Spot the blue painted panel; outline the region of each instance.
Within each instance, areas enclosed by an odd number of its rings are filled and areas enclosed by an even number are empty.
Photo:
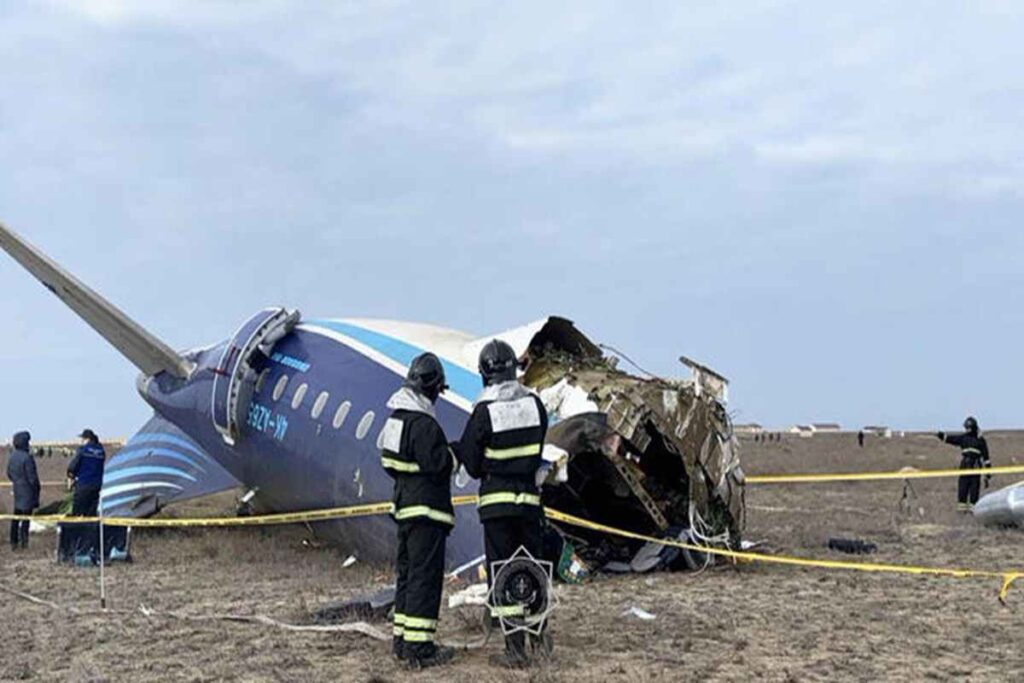
[[[338,321],[319,319],[305,322],[305,324],[322,327],[345,335],[367,346],[404,366],[409,366],[414,358],[423,353],[425,349],[387,335],[351,324]],[[482,381],[479,374],[468,370],[441,357],[448,383],[453,391],[471,404],[482,390]]]

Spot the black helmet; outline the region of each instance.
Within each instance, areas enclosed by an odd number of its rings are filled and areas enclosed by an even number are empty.
[[[978,421],[972,416],[968,416],[965,420],[963,426],[966,431],[973,434],[977,434],[979,430]]]
[[[443,365],[436,355],[428,352],[416,357],[410,365],[405,382],[405,386],[425,396],[432,401],[436,401],[438,397],[447,387]]]
[[[483,378],[485,387],[498,383],[515,379],[518,362],[514,351],[510,345],[503,341],[494,338],[483,347],[479,357],[479,371]]]

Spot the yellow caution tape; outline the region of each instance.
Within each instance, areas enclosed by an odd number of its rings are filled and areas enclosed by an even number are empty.
[[[392,507],[392,503],[376,503],[363,505],[284,513],[278,513],[245,517],[201,518],[170,519],[166,518],[144,518],[102,517],[105,526],[122,527],[172,528],[263,526],[302,523],[390,514]],[[64,515],[24,515],[0,514],[0,520],[27,520],[42,523],[59,523],[63,522],[86,523],[100,522],[102,518]],[[453,505],[458,506],[473,504],[477,501],[476,496],[463,496],[453,498]]]
[[[893,480],[953,477],[976,475],[1024,474],[1024,465],[1012,465],[985,468],[928,470],[919,470],[911,468],[896,471],[853,473],[803,473],[772,475],[748,475],[745,481],[749,484],[770,484],[857,481]],[[45,481],[40,485],[46,487],[67,485],[65,481]],[[0,482],[0,488],[11,488],[11,482]]]
[[[214,518],[191,518],[183,519],[104,517],[102,521],[107,526],[118,527],[122,526],[160,528],[189,527],[232,527],[277,525],[387,514],[391,509],[391,503],[374,504],[289,513],[281,513],[244,517]],[[0,520],[28,520],[40,523],[82,522],[99,522],[101,518],[63,515],[32,515],[0,515]]]
[[[548,519],[617,536],[743,561],[816,568],[961,578],[997,578],[1002,580],[999,596],[1000,601],[1005,602],[1009,589],[1016,580],[1024,576],[1024,571],[989,571],[925,567],[876,563],[864,563],[834,560],[821,560],[729,550],[692,544],[672,539],[657,538],[608,526],[570,515],[551,508],[544,508]],[[272,514],[249,517],[218,518],[165,519],[103,518],[104,524],[111,526],[153,527],[159,528],[178,527],[229,527],[270,525],[322,521],[386,514],[391,510],[390,502],[302,512]],[[41,516],[17,515],[0,515],[0,520],[30,520],[40,522],[98,522],[100,518],[72,517],[59,515]],[[476,496],[461,496],[453,499],[453,506],[462,506],[476,503]]]
[[[951,477],[977,475],[1024,474],[1024,465],[1014,465],[985,468],[929,470],[906,469],[898,471],[855,473],[813,473],[770,475],[755,475],[746,477],[746,484],[767,484],[860,481],[894,480]]]
[[[851,570],[855,571],[908,574],[961,578],[997,578],[1003,580],[998,598],[1004,603],[1012,583],[1024,575],[1024,571],[982,571],[978,570],[938,568],[890,564],[808,559],[731,550],[695,545],[671,539],[661,539],[619,529],[600,524],[551,509],[545,508],[548,519],[617,536],[728,558],[739,561],[770,563],[813,568]]]

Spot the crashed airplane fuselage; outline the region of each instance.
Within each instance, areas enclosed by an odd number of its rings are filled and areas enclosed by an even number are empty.
[[[743,480],[734,439],[723,405],[724,379],[693,363],[694,379],[686,381],[634,377],[623,372],[567,320],[553,317],[511,331],[481,338],[434,326],[390,321],[342,319],[303,320],[297,312],[275,307],[255,314],[221,344],[178,354],[12,232],[0,226],[0,245],[140,369],[138,390],[156,414],[108,464],[101,498],[104,515],[146,516],[171,503],[242,485],[254,493],[259,507],[272,512],[341,507],[388,500],[392,483],[380,467],[378,438],[387,416],[386,400],[400,386],[409,363],[417,354],[431,350],[443,360],[450,388],[437,404],[437,417],[450,439],[458,438],[483,383],[475,368],[480,347],[494,337],[509,342],[525,362],[522,382],[539,393],[552,415],[546,455],[556,463],[542,491],[545,504],[595,521],[645,534],[691,538],[703,543],[738,543],[743,523]],[[381,516],[315,523],[316,532],[371,560],[391,557],[395,537],[391,519]],[[456,510],[457,522],[448,542],[450,567],[469,565],[483,555],[482,534],[475,509],[466,505]],[[566,527],[575,548],[591,562],[606,563],[632,559],[640,544]],[[475,495],[476,482],[456,475],[452,495]]]
[[[1009,526],[1024,527],[1024,482],[1019,482],[1013,485],[1006,487],[985,495],[974,505],[973,516],[984,524],[992,526]]]

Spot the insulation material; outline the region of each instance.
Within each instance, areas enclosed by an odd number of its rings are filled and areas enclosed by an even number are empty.
[[[704,542],[740,547],[744,516],[743,473],[740,465],[739,448],[723,403],[726,381],[701,365],[699,378],[689,381],[637,377],[618,370],[615,359],[575,353],[549,345],[529,347],[523,383],[538,392],[553,417],[547,443],[568,454],[567,481],[548,479],[543,491],[545,504],[601,522],[642,533],[665,535],[682,527]],[[589,563],[629,562],[638,549],[627,541],[589,535],[578,550]],[[580,530],[562,530],[579,538]]]

